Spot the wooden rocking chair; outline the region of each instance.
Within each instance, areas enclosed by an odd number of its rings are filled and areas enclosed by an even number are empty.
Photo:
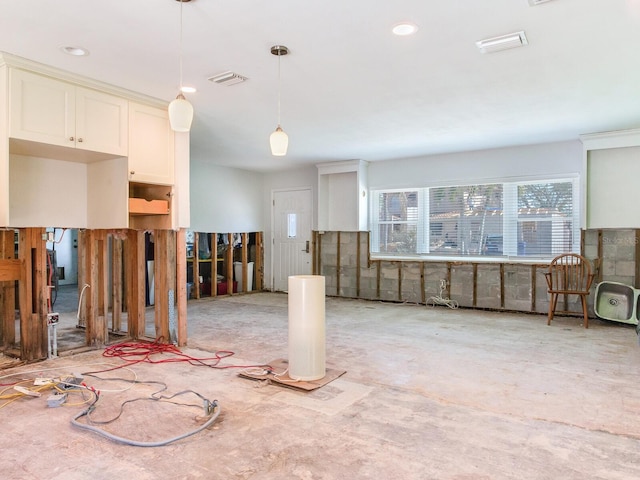
[[[576,295],[580,296],[582,307],[582,311],[584,318],[584,327],[588,329],[588,314],[587,299],[594,279],[594,275],[591,270],[591,264],[586,258],[578,254],[569,253],[557,256],[550,263],[548,271],[545,275],[548,286],[548,292],[551,296],[549,305],[548,320],[547,324],[549,325],[555,314],[559,295],[563,295],[566,303],[568,295]],[[556,313],[577,313],[579,312],[563,310]]]

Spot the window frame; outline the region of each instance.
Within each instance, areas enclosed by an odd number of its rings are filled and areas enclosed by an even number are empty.
[[[559,253],[564,253],[566,244],[562,243],[560,250],[555,246],[559,243],[552,238],[550,243],[551,253],[547,255],[521,255],[518,234],[522,225],[527,222],[539,223],[553,220],[553,216],[533,219],[521,218],[518,205],[518,189],[519,185],[534,184],[571,183],[571,214],[562,221],[570,223],[570,240],[564,239],[564,242],[570,241],[571,252],[580,253],[581,208],[580,191],[580,177],[576,174],[561,175],[563,176],[489,180],[480,183],[432,185],[420,187],[395,188],[391,189],[377,188],[370,190],[369,229],[371,233],[370,245],[372,258],[382,258],[389,257],[397,259],[401,257],[440,260],[508,261],[523,262],[534,262],[550,260]],[[430,188],[468,187],[478,185],[502,184],[502,227],[503,237],[502,254],[494,255],[483,253],[474,254],[434,252],[430,252],[430,243],[431,225],[429,221],[430,210],[429,206]],[[379,221],[379,194],[417,191],[418,207],[416,253],[406,253],[380,252],[379,228],[381,224],[394,223],[410,223],[406,221]],[[557,235],[556,230],[551,230],[552,235]]]

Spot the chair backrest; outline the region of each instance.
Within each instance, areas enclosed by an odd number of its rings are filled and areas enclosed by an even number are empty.
[[[578,254],[572,253],[560,254],[551,261],[546,277],[550,292],[553,291],[568,293],[589,292],[594,276],[591,271],[591,264],[586,258]]]

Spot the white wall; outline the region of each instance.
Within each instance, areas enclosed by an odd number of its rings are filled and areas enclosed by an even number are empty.
[[[262,231],[266,228],[262,206],[263,198],[263,174],[237,169],[212,165],[192,160],[190,170],[190,189],[191,223],[190,230],[202,232],[236,233]]]
[[[573,141],[459,153],[369,163],[369,189],[438,186],[450,184],[480,183],[488,180],[513,178],[542,177],[549,175],[574,174],[578,173],[583,175],[583,149],[580,140]]]

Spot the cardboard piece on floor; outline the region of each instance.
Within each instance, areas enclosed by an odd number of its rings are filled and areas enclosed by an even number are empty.
[[[339,370],[326,368],[326,373],[324,377],[320,379],[311,381],[297,381],[289,377],[287,373],[276,376],[272,374],[255,374],[248,372],[240,372],[239,376],[250,379],[257,380],[268,380],[279,385],[306,391],[311,391],[319,388],[329,383],[344,374],[347,370]],[[287,371],[289,362],[285,359],[277,359],[268,363],[275,373]]]

